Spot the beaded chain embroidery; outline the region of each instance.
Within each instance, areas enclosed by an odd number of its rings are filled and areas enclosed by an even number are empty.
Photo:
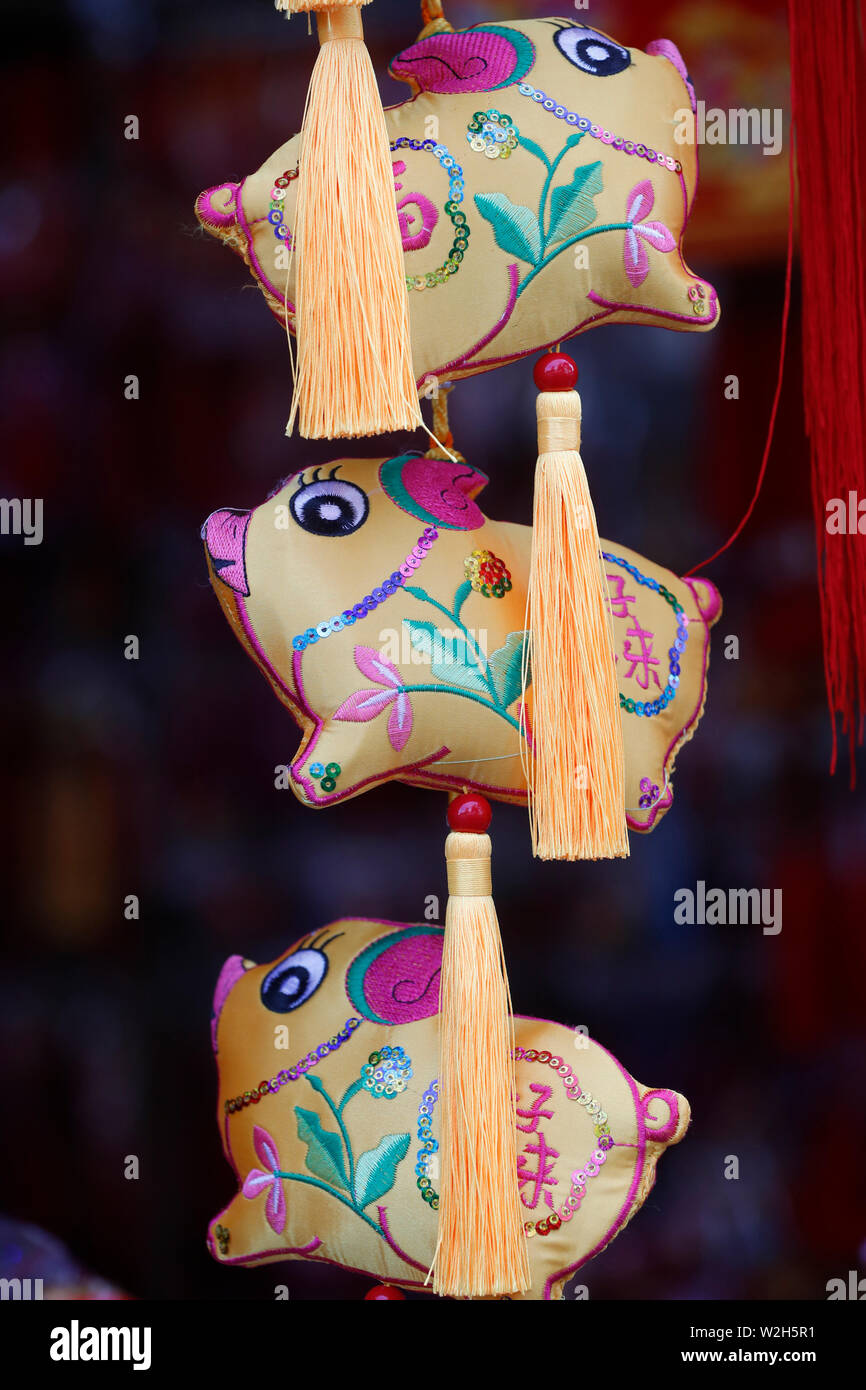
[[[295,651],[302,652],[305,648],[350,626],[374,610],[396,592],[415,572],[438,538],[439,532],[433,526],[428,526],[412,550],[408,553],[399,569],[386,578],[357,604],[307,630],[293,638],[292,645]]]
[[[424,1201],[434,1210],[439,1209],[439,1196],[432,1185],[430,1170],[434,1155],[438,1152],[439,1144],[432,1136],[432,1116],[438,1097],[439,1080],[434,1079],[423,1096],[419,1107],[417,1135],[419,1143],[415,1169],[417,1186]]]
[[[598,1175],[614,1142],[611,1136],[608,1117],[601,1104],[591,1093],[583,1091],[568,1065],[562,1059],[548,1052],[517,1047],[512,1055],[517,1059],[547,1065],[561,1077],[568,1099],[585,1107],[589,1116],[593,1119],[598,1146],[583,1166],[572,1171],[569,1196],[558,1210],[536,1222],[526,1222],[523,1227],[528,1238],[537,1235],[545,1236],[572,1218],[584,1199],[588,1180]],[[417,1135],[419,1142],[415,1168],[416,1182],[423,1200],[435,1210],[439,1209],[439,1196],[431,1182],[430,1167],[439,1145],[432,1135],[432,1116],[438,1097],[439,1079],[432,1081],[419,1106]]]
[[[570,1194],[558,1210],[536,1222],[524,1222],[524,1232],[529,1239],[538,1234],[543,1237],[558,1229],[562,1224],[571,1220],[584,1199],[588,1180],[598,1175],[614,1143],[610,1133],[608,1117],[601,1104],[590,1092],[583,1091],[570,1067],[563,1059],[546,1050],[524,1049],[517,1045],[513,1054],[516,1060],[535,1062],[549,1067],[560,1076],[568,1099],[585,1107],[588,1115],[593,1119],[598,1146],[582,1166],[572,1171]]]
[[[352,1035],[362,1021],[359,1017],[349,1017],[341,1031],[309,1053],[292,1067],[279,1072],[275,1078],[261,1082],[259,1086],[225,1102],[224,1109],[226,1114],[233,1113],[251,1104],[257,1104],[268,1093],[275,1094],[288,1082],[297,1080],[331,1053],[338,1050]]]
[[[432,152],[449,177],[449,199],[444,206],[444,210],[454,226],[454,241],[445,262],[435,270],[424,275],[406,277],[407,290],[421,291],[445,283],[449,277],[457,273],[467,248],[470,230],[466,216],[460,206],[464,200],[464,179],[463,170],[446,147],[429,138],[422,141],[400,137],[390,145],[392,150],[407,149]]]
[[[620,708],[640,716],[652,717],[664,711],[675,696],[681,677],[681,657],[684,652],[688,638],[688,617],[675,595],[657,580],[644,575],[623,558],[601,551],[603,559],[624,569],[640,584],[660,594],[674,611],[677,621],[677,637],[668,653],[669,665],[669,674],[665,690],[659,698],[653,701],[638,701],[619,693]]]
[[[284,224],[283,215],[283,203],[287,195],[289,183],[298,177],[298,167],[293,170],[287,170],[276,180],[271,192],[271,200],[269,206],[268,220],[273,229],[274,235],[277,239],[285,241],[290,239],[289,228]]]
[[[532,100],[567,124],[624,153],[638,156],[678,174],[682,173],[682,165],[680,161],[644,145],[618,136],[572,111],[529,83],[520,82],[516,90],[523,96]]]

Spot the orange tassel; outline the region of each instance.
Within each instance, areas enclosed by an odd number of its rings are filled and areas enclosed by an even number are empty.
[[[483,796],[463,795],[451,802],[448,817],[452,830],[446,841],[449,893],[441,974],[439,1105],[441,1116],[441,1163],[439,1185],[439,1231],[433,1266],[434,1292],[450,1297],[479,1297],[524,1292],[530,1285],[528,1250],[518,1186],[513,1014],[499,928],[491,891],[489,826],[491,809]]]
[[[625,809],[623,740],[607,583],[601,561],[596,518],[580,453],[580,398],[574,389],[578,369],[567,355],[549,353],[536,364],[539,453],[536,477],[532,546],[526,624],[530,633],[529,658],[524,668],[524,701],[531,677],[533,751],[521,744],[528,794],[533,853],[543,859],[590,859],[623,857],[629,854]]]
[[[300,140],[298,190],[292,252],[297,257],[295,394],[286,433],[298,419],[301,435],[310,438],[357,437],[423,426],[412,363],[408,298],[388,131],[373,67],[364,42],[359,1],[277,0],[277,8],[289,12],[316,10],[321,48],[311,79]]]

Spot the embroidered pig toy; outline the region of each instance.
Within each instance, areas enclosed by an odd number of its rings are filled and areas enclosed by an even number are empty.
[[[503,801],[526,802],[520,743],[532,747],[531,684],[522,709],[521,688],[530,527],[488,520],[475,501],[487,478],[471,465],[406,454],[386,459],[348,459],[299,472],[253,511],[222,509],[211,514],[202,531],[214,590],[234,631],[300,725],[303,737],[286,779],[301,802],[325,807],[392,778],[437,790],[472,788]],[[720,594],[706,579],[682,579],[616,542],[600,542],[609,586],[626,760],[626,806],[631,829],[650,831],[672,804],[671,776],[677,751],[694,733],[705,702],[710,630],[721,610]]]
[[[716,290],[688,268],[681,245],[696,191],[695,93],[676,45],[660,38],[642,53],[575,19],[559,18],[477,25],[464,31],[429,33],[393,59],[390,74],[412,86],[412,98],[386,112],[410,306],[414,371],[419,383],[431,377],[454,380],[512,361],[603,322],[644,322],[682,330],[707,330],[719,320]],[[287,141],[250,177],[213,186],[200,195],[195,208],[201,225],[244,259],[279,322],[293,328],[295,280],[291,243],[299,153],[298,136]]]
[[[436,1243],[438,1198],[438,999],[443,930],[437,926],[345,919],[302,939],[270,966],[231,957],[224,966],[215,990],[212,1033],[219,1071],[219,1115],[224,1151],[241,1189],[209,1226],[208,1249],[223,1264],[252,1265],[290,1258],[333,1264],[399,1285],[423,1288]],[[567,1279],[621,1231],[652,1189],[658,1157],[689,1127],[689,1106],[674,1090],[644,1088],[587,1032],[544,1020],[516,1017],[518,1183],[526,1221],[532,1278],[530,1300],[561,1299]]]

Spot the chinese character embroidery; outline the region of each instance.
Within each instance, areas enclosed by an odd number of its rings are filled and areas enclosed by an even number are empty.
[[[636,619],[634,626],[629,629],[624,642],[622,655],[631,666],[625,673],[625,678],[634,678],[644,691],[648,689],[650,676],[654,681],[657,688],[662,689],[656,670],[649,668],[660,666],[660,660],[652,655],[653,633],[641,627]],[[640,651],[632,651],[631,638],[639,639]]]
[[[518,1157],[518,1180],[523,1206],[534,1211],[543,1195],[545,1205],[553,1209],[553,1194],[546,1189],[559,1185],[553,1173],[554,1162],[561,1155],[548,1144],[540,1127],[542,1119],[552,1119],[553,1109],[543,1109],[545,1103],[551,1101],[552,1087],[532,1082],[529,1089],[535,1093],[535,1098],[528,1109],[517,1108],[518,1120],[526,1120],[525,1124],[517,1123],[517,1130],[535,1137],[536,1143],[527,1143],[524,1150]]]
[[[609,586],[616,586],[616,591],[611,587],[610,594],[610,610],[613,617],[618,618],[631,618],[635,616],[629,611],[628,604],[636,602],[636,595],[625,595],[624,590],[626,581],[624,576],[620,574],[610,574],[606,576]]]

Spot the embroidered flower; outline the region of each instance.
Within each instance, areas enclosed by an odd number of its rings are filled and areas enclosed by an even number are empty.
[[[286,1203],[279,1171],[280,1167],[278,1154],[275,1142],[268,1132],[261,1127],[255,1125],[253,1135],[255,1152],[266,1170],[252,1169],[245,1179],[242,1190],[244,1196],[250,1200],[255,1199],[267,1188],[266,1211],[267,1221],[276,1234],[282,1234],[286,1223]]]
[[[397,668],[381,654],[371,648],[359,645],[354,648],[355,663],[359,671],[385,689],[364,689],[353,693],[335,712],[332,718],[343,721],[364,722],[374,719],[387,708],[391,707],[388,723],[388,736],[394,750],[400,752],[404,747],[412,731],[413,715],[410,699],[403,689],[403,680]]]
[[[486,597],[494,596],[500,598],[512,589],[511,574],[504,562],[489,549],[475,549],[464,561],[464,569],[465,577],[475,591]]]
[[[369,1055],[367,1064],[362,1068],[361,1075],[364,1088],[371,1093],[374,1098],[392,1098],[406,1090],[407,1081],[413,1077],[411,1060],[401,1046],[385,1046]]]
[[[632,286],[639,287],[647,277],[650,268],[646,242],[661,252],[667,253],[675,249],[676,243],[672,234],[663,223],[644,220],[652,210],[654,203],[654,191],[650,180],[642,180],[629,193],[627,201],[626,218],[628,225],[625,235],[624,248],[624,261],[626,273]]]

